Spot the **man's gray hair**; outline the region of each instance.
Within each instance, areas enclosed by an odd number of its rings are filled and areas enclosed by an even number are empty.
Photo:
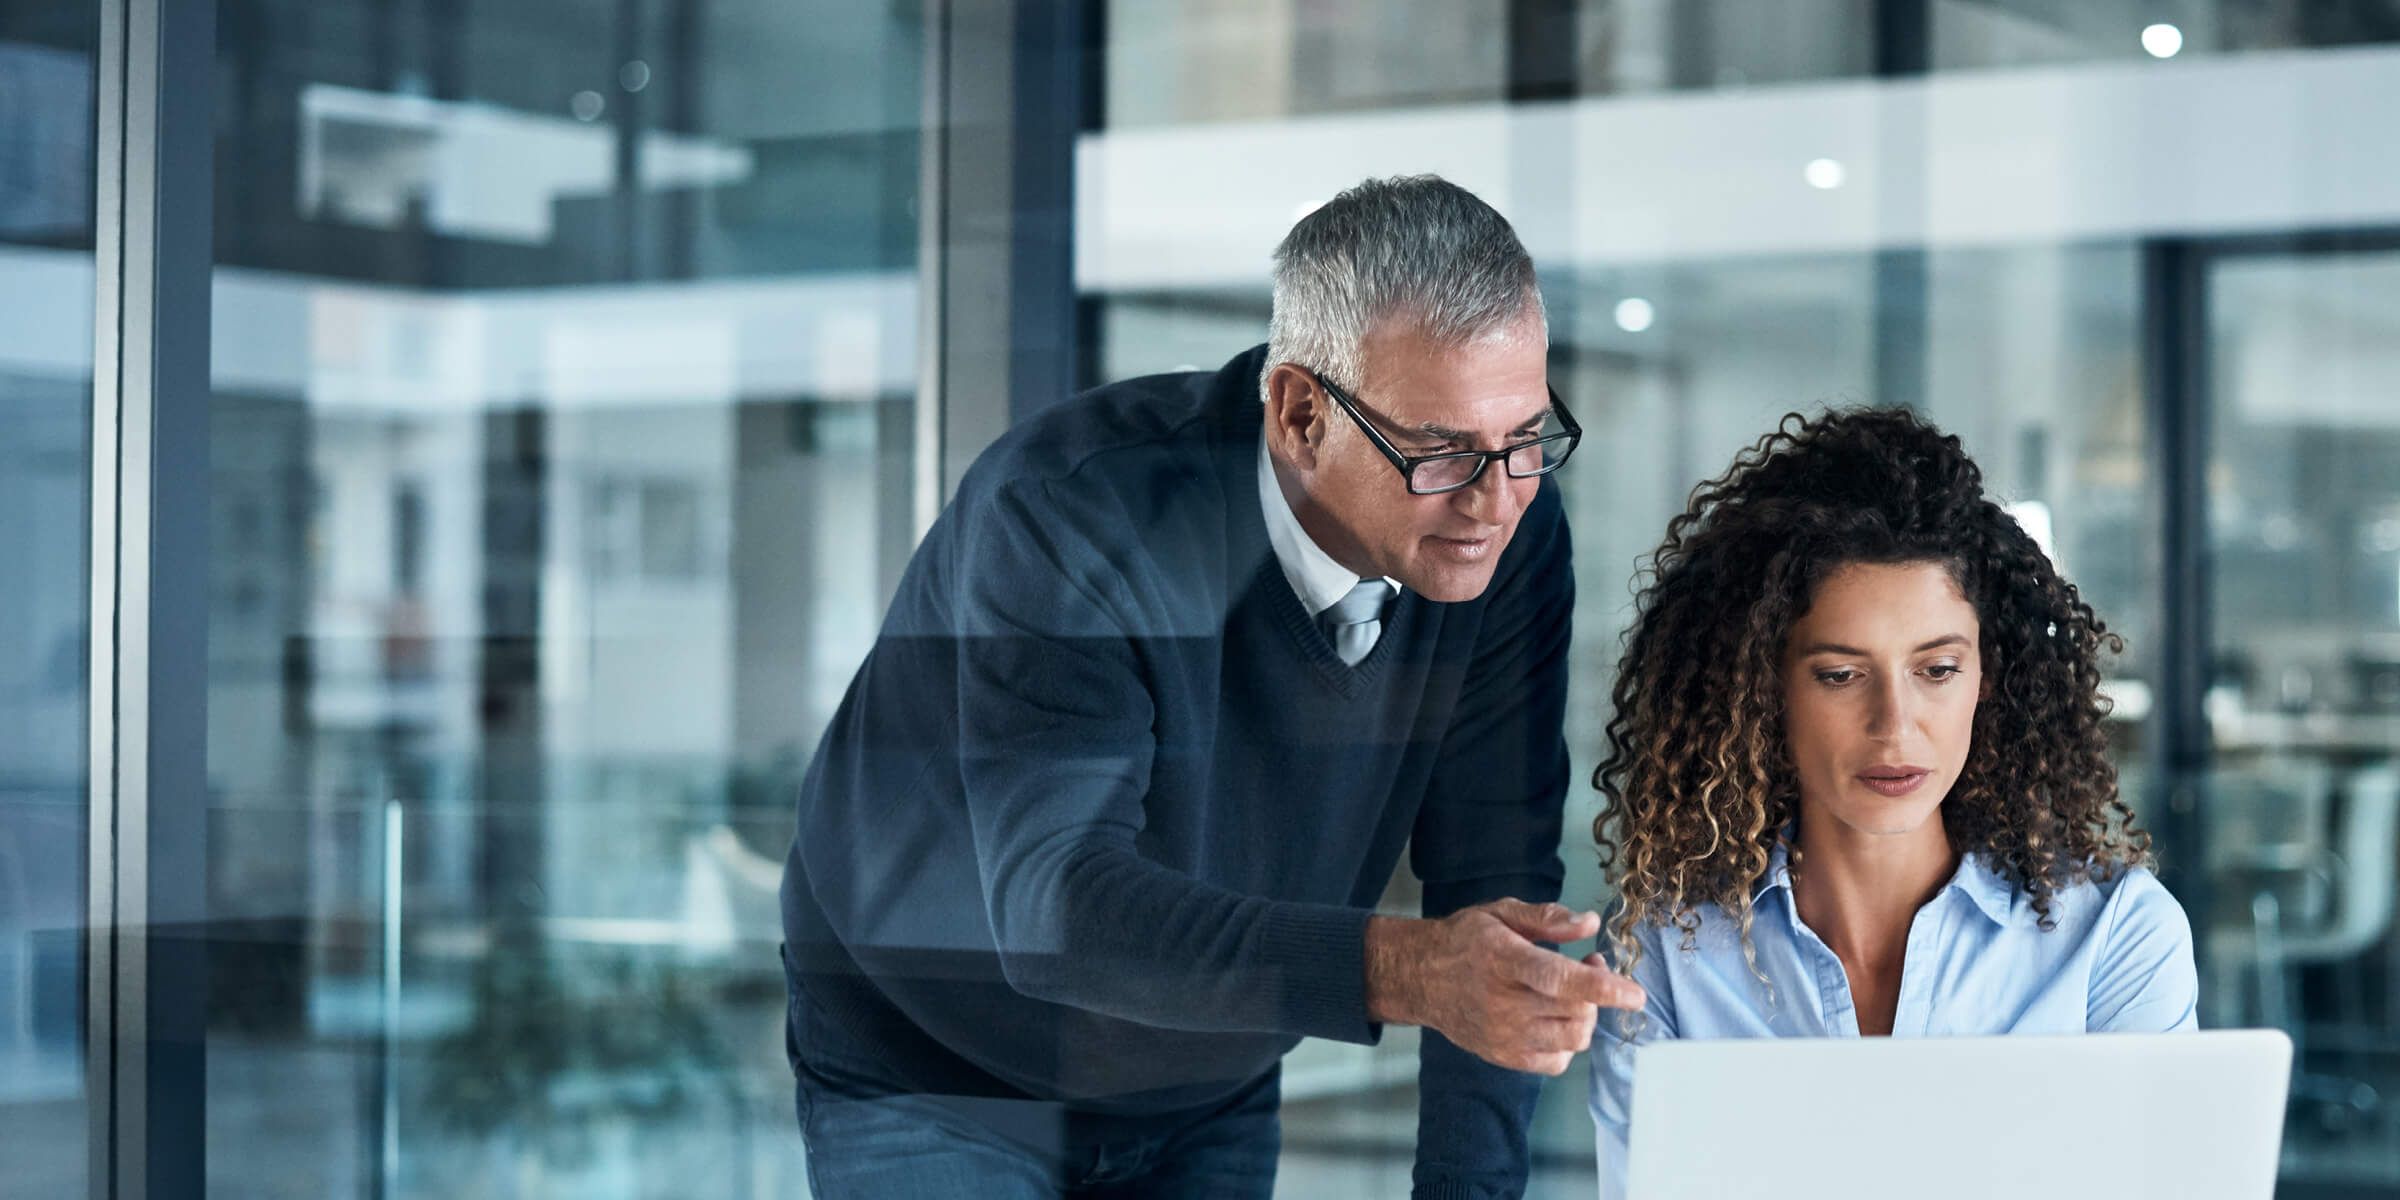
[[[1361,377],[1361,342],[1379,322],[1396,318],[1411,322],[1418,334],[1444,346],[1462,346],[1510,328],[1530,314],[1547,334],[1546,317],[1530,257],[1505,218],[1470,192],[1433,174],[1367,180],[1342,192],[1297,222],[1274,252],[1272,312],[1266,370],[1287,361],[1316,370],[1342,387],[1358,387]]]

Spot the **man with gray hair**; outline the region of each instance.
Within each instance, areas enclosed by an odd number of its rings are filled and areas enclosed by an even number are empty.
[[[885,624],[807,772],[783,893],[790,1063],[817,1197],[1270,1196],[1278,1147],[1279,1061],[1304,1035],[1372,1044],[1387,1023],[1424,1026],[1416,1195],[1480,1198],[1521,1194],[1537,1074],[1558,1074],[1591,1038],[1598,1006],[1641,1008],[1638,986],[1545,946],[1596,934],[1598,916],[1559,907],[1558,835],[1569,770],[1562,732],[1572,597],[1568,533],[1550,473],[1581,434],[1547,385],[1545,319],[1530,260],[1504,218],[1454,184],[1418,177],[1363,182],[1302,219],[1276,251],[1271,339],[1214,371],[1140,378],[1088,392],[1017,427],[980,457],[910,563]],[[1404,847],[1424,891],[1422,920],[1373,913]]]

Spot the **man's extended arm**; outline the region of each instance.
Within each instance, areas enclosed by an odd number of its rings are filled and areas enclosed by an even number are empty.
[[[1503,897],[1539,904],[1557,900],[1563,874],[1558,849],[1569,768],[1563,730],[1573,600],[1571,544],[1555,486],[1546,483],[1522,520],[1508,563],[1495,577],[1476,651],[1477,667],[1465,683],[1412,843],[1412,864],[1424,885],[1424,913],[1434,918]],[[1420,1113],[1414,1188],[1418,1197],[1516,1197],[1525,1187],[1530,1156],[1526,1131],[1539,1089],[1539,1076],[1496,1065],[1429,1030],[1420,1050]]]
[[[1626,1000],[1622,980],[1534,945],[1534,939],[1588,935],[1561,911],[1505,903],[1439,914],[1444,920],[1371,920],[1361,908],[1263,899],[1209,885],[1140,856],[1135,847],[1151,765],[1153,705],[1127,625],[1132,605],[1110,592],[1121,576],[1087,566],[1058,520],[1036,521],[1021,499],[1004,490],[973,530],[961,592],[959,669],[967,800],[985,899],[1009,983],[1029,995],[1170,1029],[1278,1032],[1371,1042],[1385,1020],[1448,1030],[1483,1057],[1556,1074],[1590,1035],[1592,1003]],[[1555,848],[1555,799],[1549,833],[1537,841]]]

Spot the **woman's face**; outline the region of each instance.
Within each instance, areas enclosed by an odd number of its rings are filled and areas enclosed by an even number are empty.
[[[1806,613],[1791,628],[1782,659],[1785,726],[1805,812],[1861,833],[1893,835],[1915,832],[1933,815],[1962,772],[1970,749],[1975,709],[1983,686],[1977,615],[1947,570],[1937,563],[1846,564],[1823,579]]]

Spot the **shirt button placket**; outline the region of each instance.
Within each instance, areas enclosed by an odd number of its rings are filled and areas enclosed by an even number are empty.
[[[1854,1000],[1849,986],[1845,969],[1836,955],[1820,941],[1815,947],[1822,1005],[1828,1030],[1838,1036],[1854,1038],[1860,1036]]]
[[[1896,1000],[1893,1035],[1927,1036],[1930,1032],[1931,1010],[1914,981],[1920,979],[1930,970],[1938,970],[1940,965],[1932,960],[1930,946],[1941,944],[1938,927],[1946,921],[1946,915],[1930,906],[1918,913],[1912,921],[1904,957],[1899,993]],[[1937,928],[1928,930],[1928,922]]]

